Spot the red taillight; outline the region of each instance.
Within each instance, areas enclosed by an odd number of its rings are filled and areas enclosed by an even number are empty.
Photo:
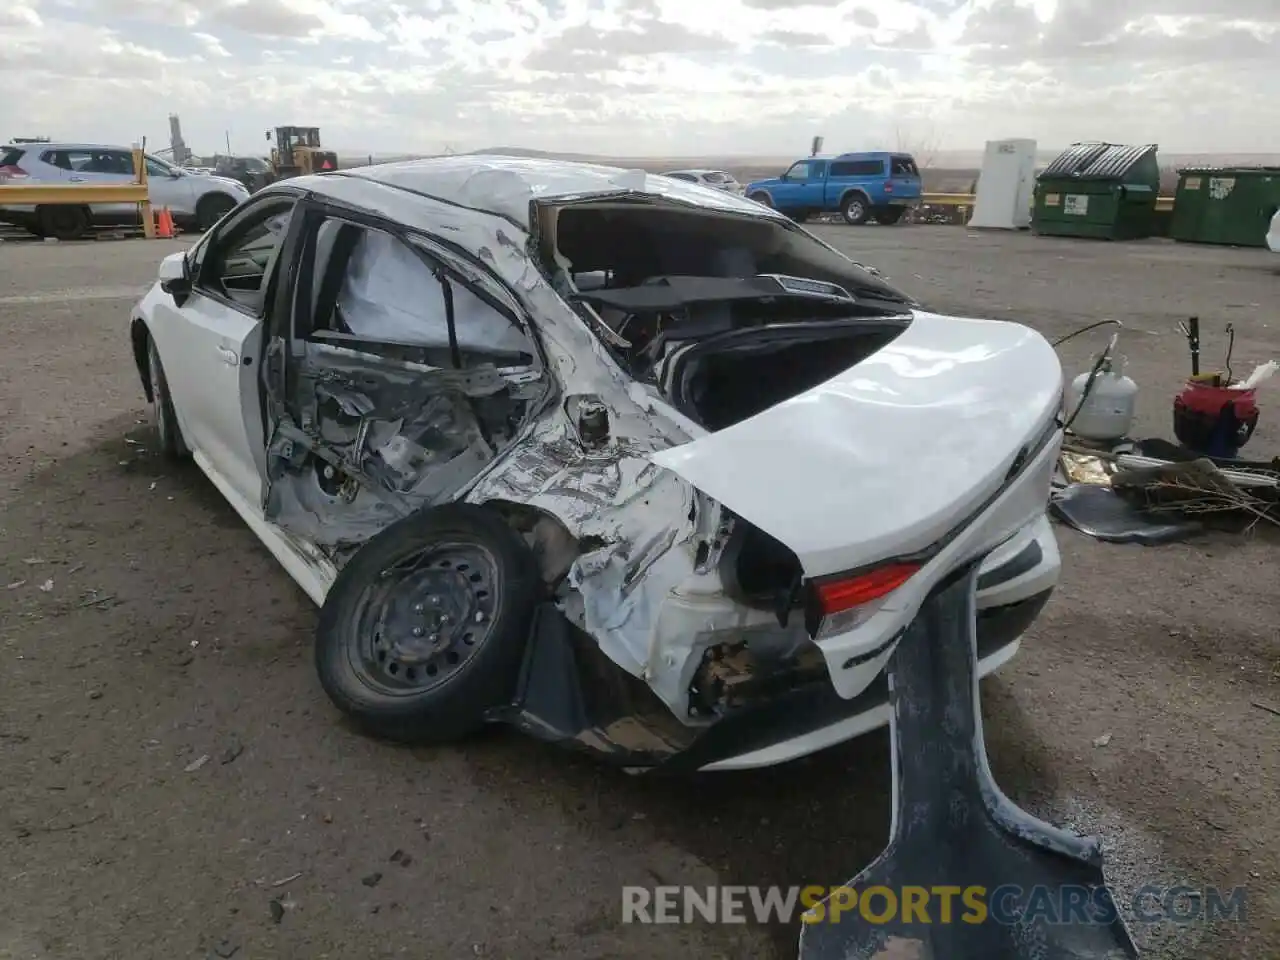
[[[0,167],[0,178],[8,179],[15,178],[24,178],[28,176],[26,172],[20,167],[16,165],[5,165]]]
[[[892,563],[843,580],[829,581],[815,585],[816,595],[821,612],[825,615],[836,614],[881,598],[896,590],[920,570],[921,565],[912,563]]]
[[[886,181],[884,184],[884,191],[887,193],[893,193],[893,185],[892,181]]]

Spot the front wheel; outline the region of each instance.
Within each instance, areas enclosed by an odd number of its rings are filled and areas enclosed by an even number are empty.
[[[851,194],[844,199],[841,205],[841,214],[846,223],[853,225],[862,225],[866,223],[870,214],[866,198],[858,194]]]
[[[201,199],[197,207],[197,225],[202,232],[211,229],[224,216],[236,206],[236,202],[232,198],[222,194],[214,194]]]
[[[773,204],[770,195],[764,192],[758,192],[750,195],[748,198],[764,206],[772,208]]]
[[[370,734],[402,742],[444,742],[460,739],[481,727],[491,710],[508,704],[515,691],[541,582],[534,556],[522,538],[494,512],[473,505],[449,504],[410,515],[370,539],[342,568],[322,607],[316,634],[315,659],[320,682],[334,704]]]
[[[162,455],[170,460],[180,460],[185,458],[188,452],[179,427],[167,381],[154,340],[148,338],[148,374],[151,397],[151,419]]]
[[[63,204],[43,206],[37,209],[36,216],[39,235],[65,241],[81,239],[90,229],[91,221],[87,208]]]

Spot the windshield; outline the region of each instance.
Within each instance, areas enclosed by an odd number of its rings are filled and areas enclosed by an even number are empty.
[[[148,167],[148,175],[155,175],[166,176],[173,174],[176,168],[162,160],[151,155],[146,155],[146,160]]]
[[[723,183],[728,182],[731,178],[727,175],[721,172],[715,171],[705,173],[704,178],[708,183]]]

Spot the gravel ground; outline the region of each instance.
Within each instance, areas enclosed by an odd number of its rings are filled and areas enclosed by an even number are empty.
[[[0,884],[0,958],[338,957],[780,958],[794,956],[794,929],[620,924],[620,885],[839,883],[878,853],[888,824],[886,737],[878,735],[778,770],[674,780],[629,778],[510,734],[495,733],[457,748],[410,751],[373,742],[345,728],[317,686],[308,654],[315,610],[195,469],[173,469],[154,457],[126,338],[127,309],[171,241],[0,245],[0,543]],[[997,779],[1024,806],[1107,838],[1117,884],[1248,885],[1245,923],[1146,926],[1134,932],[1160,958],[1280,956],[1278,717],[1253,704],[1280,707],[1280,580],[1275,575],[1275,537],[1214,535],[1191,546],[1108,547],[1063,530],[1064,582],[1017,659],[984,688],[988,740]],[[969,233],[960,228],[820,228],[825,235],[939,310],[1021,320],[1055,336],[1101,316],[1123,319],[1131,374],[1142,384],[1141,428],[1167,435],[1170,399],[1188,366],[1176,319],[1200,314],[1209,364],[1225,349],[1224,323],[1236,325],[1235,369],[1275,356],[1277,259],[1260,252],[1192,248],[1161,242],[1115,245]],[[1280,449],[1280,419],[1265,393],[1263,420],[1249,452],[1264,456]],[[1068,370],[1084,370],[1102,335],[1063,347]]]

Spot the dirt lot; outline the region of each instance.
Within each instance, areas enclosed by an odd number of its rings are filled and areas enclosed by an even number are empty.
[[[794,929],[620,925],[621,884],[796,884],[842,882],[879,851],[888,823],[886,738],[878,735],[783,769],[676,781],[624,777],[512,735],[492,734],[458,749],[408,750],[377,744],[344,728],[319,689],[308,656],[315,611],[195,469],[172,470],[153,456],[126,337],[127,309],[170,242],[120,241],[68,245],[0,244],[0,543],[0,885],[0,958],[335,957],[783,958],[794,955]],[[1063,530],[1064,582],[1018,658],[986,687],[988,738],[998,781],[1025,806],[1110,838],[1116,880],[1127,891],[1146,883],[1248,885],[1246,922],[1138,929],[1155,957],[1280,956],[1280,718],[1253,704],[1280,707],[1280,596],[1275,537],[1216,535],[1194,546],[1106,547]],[[1146,433],[1167,434],[1169,397],[1187,366],[1175,319],[1198,313],[1204,319],[1207,361],[1220,357],[1225,322],[1236,324],[1235,369],[1276,356],[1280,257],[1158,243],[1117,245],[969,234],[961,228],[830,228],[826,235],[940,310],[1021,320],[1054,335],[1101,316],[1121,318]],[[1252,453],[1280,451],[1280,391],[1268,394]],[[1065,348],[1069,370],[1084,369],[1092,343],[1082,337]]]

